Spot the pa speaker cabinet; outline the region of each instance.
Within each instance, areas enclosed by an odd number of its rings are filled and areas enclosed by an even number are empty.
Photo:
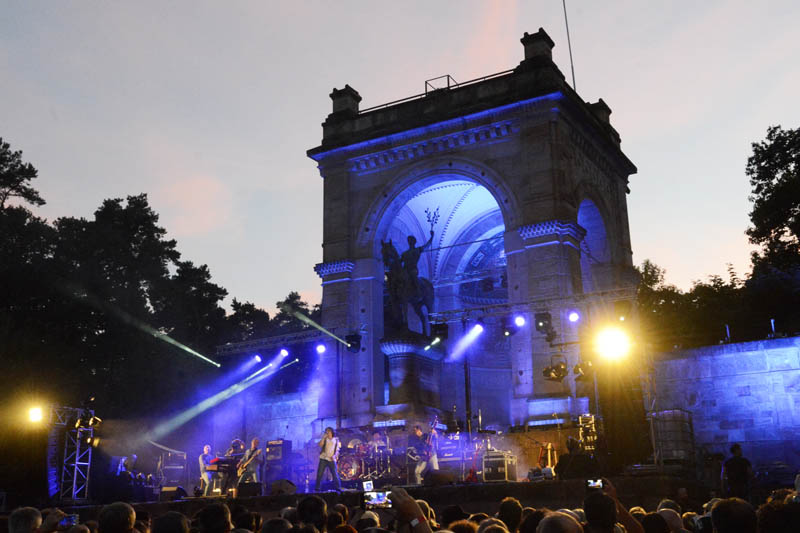
[[[494,482],[517,481],[516,462],[516,457],[512,455],[502,455],[490,456],[486,455],[483,460],[483,474],[485,482]]]
[[[243,498],[257,497],[262,495],[262,484],[257,482],[243,482],[238,485],[238,497]]]
[[[272,483],[271,488],[270,495],[292,495],[296,494],[297,488],[295,484],[291,481],[286,479],[282,479]]]
[[[174,501],[186,498],[188,494],[183,487],[179,486],[165,486],[161,488],[159,496],[159,501],[163,502],[166,501]]]
[[[456,484],[456,477],[454,473],[447,471],[437,470],[429,471],[424,477],[424,486],[439,486]]]

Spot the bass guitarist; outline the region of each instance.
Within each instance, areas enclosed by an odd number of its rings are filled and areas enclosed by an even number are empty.
[[[249,481],[257,483],[261,480],[259,478],[259,473],[263,464],[264,459],[259,448],[260,442],[258,438],[253,438],[251,442],[251,446],[245,453],[237,467],[237,472],[239,476],[238,484]]]
[[[413,467],[413,477],[411,482],[418,485],[422,484],[423,475],[432,470],[439,471],[437,448],[438,433],[435,428],[435,421],[431,426],[430,433],[424,434],[421,427],[417,425],[414,426],[413,433],[408,440],[408,445],[407,456],[410,462],[409,468]]]

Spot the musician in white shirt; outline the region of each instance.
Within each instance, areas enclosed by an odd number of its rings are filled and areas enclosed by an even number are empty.
[[[334,433],[333,428],[327,427],[322,438],[318,443],[320,450],[315,489],[318,493],[320,489],[320,485],[326,469],[330,471],[336,492],[340,490],[340,481],[337,469],[337,463],[341,447],[341,443]]]

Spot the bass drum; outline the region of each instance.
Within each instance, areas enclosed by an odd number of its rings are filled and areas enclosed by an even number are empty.
[[[341,457],[338,463],[338,470],[341,481],[352,481],[360,478],[364,472],[364,464],[362,459],[355,455],[348,454]]]

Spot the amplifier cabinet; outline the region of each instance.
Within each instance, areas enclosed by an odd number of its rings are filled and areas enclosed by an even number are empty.
[[[517,458],[513,455],[496,455],[488,455],[483,458],[483,477],[485,482],[494,482],[517,481]]]
[[[292,440],[277,439],[268,441],[265,448],[266,454],[266,462],[271,463],[288,461],[291,456],[292,448]]]

